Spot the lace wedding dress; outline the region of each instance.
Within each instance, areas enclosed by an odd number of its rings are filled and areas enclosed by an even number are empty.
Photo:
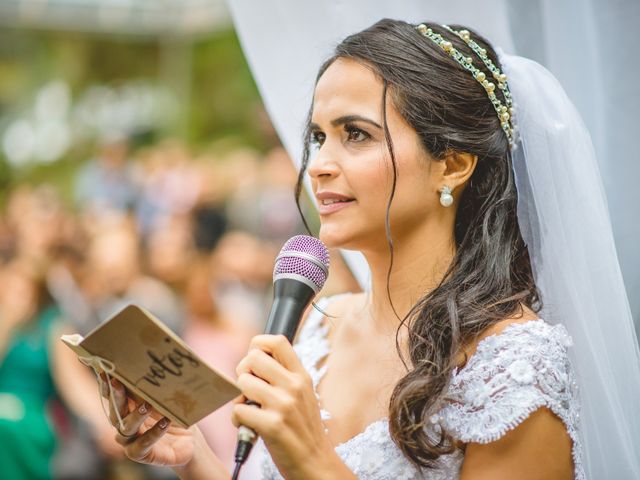
[[[539,407],[547,407],[562,420],[573,443],[574,479],[585,480],[582,458],[582,449],[578,433],[579,421],[579,407],[576,384],[567,353],[572,341],[563,325],[552,326],[540,320],[508,325],[501,333],[487,337],[478,343],[476,351],[463,368],[453,372],[446,403],[441,410],[430,418],[431,428],[444,428],[461,442],[489,443],[498,439],[517,426]],[[360,480],[451,480],[458,479],[464,455],[460,450],[440,458],[438,468],[421,472],[411,465],[391,439],[387,419],[380,419],[366,427],[364,431],[336,447],[336,452]],[[328,327],[323,324],[324,315],[314,309],[303,326],[294,349],[311,377],[315,389],[328,366],[316,367],[329,353]],[[262,467],[263,480],[282,480],[281,476],[261,440],[257,449],[264,455]],[[317,303],[323,311],[331,299],[324,298]],[[331,418],[325,410],[320,412],[323,419]]]

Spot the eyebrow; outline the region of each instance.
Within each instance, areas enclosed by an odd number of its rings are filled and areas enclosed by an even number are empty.
[[[330,123],[334,127],[357,121],[365,122],[374,126],[381,130],[382,128],[378,123],[366,117],[358,115],[345,115],[332,120]],[[308,127],[312,130],[319,130],[320,128],[318,124],[311,122]]]

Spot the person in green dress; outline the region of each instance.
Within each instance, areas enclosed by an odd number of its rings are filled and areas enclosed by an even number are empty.
[[[54,477],[51,464],[57,445],[57,435],[51,413],[51,409],[55,402],[61,401],[75,414],[89,421],[103,450],[118,452],[118,446],[106,439],[111,437],[96,391],[96,383],[88,370],[75,359],[74,355],[57,340],[66,327],[58,309],[47,292],[44,277],[34,263],[23,259],[14,259],[0,269],[0,368],[0,477],[10,479],[45,479]],[[74,398],[59,398],[58,392],[64,392],[74,391]],[[63,387],[72,384],[73,389]]]
[[[50,478],[50,462],[56,446],[56,437],[48,411],[52,401],[57,396],[50,368],[49,340],[59,321],[59,316],[54,306],[47,305],[46,295],[38,291],[37,283],[26,262],[12,261],[2,272],[0,310],[0,444],[0,463],[5,478]]]

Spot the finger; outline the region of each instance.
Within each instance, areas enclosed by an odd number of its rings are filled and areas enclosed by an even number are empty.
[[[169,418],[163,417],[144,433],[128,444],[125,449],[127,456],[133,460],[139,460],[145,458],[149,453],[155,443],[165,434],[168,429],[170,422]]]
[[[113,377],[111,380],[111,390],[114,401],[109,398],[109,418],[112,424],[118,426],[118,415],[116,415],[116,408],[121,418],[124,418],[129,412],[125,386]]]
[[[237,384],[243,394],[247,399],[258,403],[265,406],[270,406],[281,395],[277,390],[262,379],[248,373],[245,373],[238,377]]]
[[[233,407],[232,418],[232,423],[237,427],[243,425],[250,428],[260,435],[271,434],[284,426],[284,420],[278,412],[257,408],[258,407],[242,404],[238,404]]]
[[[273,385],[281,385],[286,384],[290,376],[290,372],[272,356],[260,349],[255,348],[250,350],[236,368],[236,372],[238,376],[244,373],[251,373],[260,378]]]
[[[272,356],[288,370],[299,373],[305,371],[292,346],[284,335],[269,335],[265,334],[255,336],[251,341],[250,348],[257,348]]]
[[[118,432],[115,437],[116,442],[121,445],[126,447],[128,445],[135,441],[138,437],[137,435],[125,436],[121,434]]]
[[[122,427],[118,428],[119,433],[125,437],[135,435],[137,434],[141,426],[149,415],[151,411],[149,405],[144,402],[125,417],[123,419],[123,423]]]

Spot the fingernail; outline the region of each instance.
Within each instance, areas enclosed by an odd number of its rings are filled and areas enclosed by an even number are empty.
[[[159,428],[164,429],[166,429],[168,425],[169,422],[168,421],[166,418],[164,418],[159,421]]]
[[[141,414],[146,414],[147,412],[147,408],[146,403],[144,403],[138,408],[138,412]]]
[[[115,387],[117,384],[117,379],[113,378],[110,381],[111,385]]]

